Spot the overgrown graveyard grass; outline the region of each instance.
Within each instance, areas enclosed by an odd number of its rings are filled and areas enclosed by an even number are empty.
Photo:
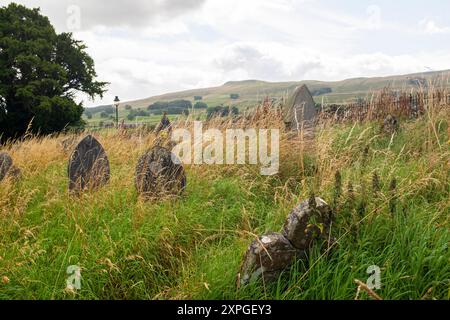
[[[134,170],[139,156],[154,143],[154,137],[121,136],[110,130],[98,134],[98,138],[105,148],[111,163],[111,181],[107,186],[78,198],[68,195],[67,156],[60,145],[62,137],[34,138],[6,147],[24,174],[19,182],[5,181],[0,187],[0,299],[355,299],[357,288],[354,278],[365,282],[368,277],[367,268],[372,265],[380,266],[382,289],[375,291],[384,299],[450,299],[449,162],[449,118],[448,107],[430,117],[404,121],[400,132],[391,136],[379,132],[380,124],[373,122],[354,124],[330,124],[317,129],[314,147],[296,148],[287,139],[282,138],[280,175],[269,177],[259,176],[259,167],[243,166],[191,166],[187,168],[187,189],[180,198],[146,202],[137,195],[134,186]],[[245,249],[255,237],[269,231],[280,231],[286,217],[292,208],[309,197],[312,192],[326,200],[335,210],[337,216],[331,231],[338,240],[337,245],[324,252],[318,245],[311,249],[309,262],[299,262],[284,272],[276,283],[257,283],[244,287],[236,286],[237,276]],[[81,291],[66,290],[67,267],[71,265],[81,266]],[[336,183],[336,171],[341,175],[341,183]],[[359,299],[371,299],[362,291]]]

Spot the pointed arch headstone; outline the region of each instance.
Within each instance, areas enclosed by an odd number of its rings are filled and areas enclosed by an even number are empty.
[[[284,115],[284,120],[286,124],[289,128],[294,130],[298,130],[304,125],[312,125],[317,115],[317,112],[315,103],[311,93],[306,85],[301,86],[296,88],[294,92],[288,101],[286,107]]]
[[[69,160],[68,168],[69,184],[69,190],[72,192],[78,193],[84,190],[94,190],[108,183],[110,178],[110,167],[108,158],[104,149],[97,139],[90,135],[89,135],[82,139],[74,150]]]

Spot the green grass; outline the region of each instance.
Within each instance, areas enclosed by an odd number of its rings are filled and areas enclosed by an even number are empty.
[[[104,136],[100,138],[106,149],[111,162],[112,178],[109,186],[76,199],[67,194],[66,156],[49,140],[27,144],[12,153],[25,170],[23,179],[17,185],[3,184],[0,190],[0,277],[8,277],[9,283],[0,283],[0,299],[325,299],[354,299],[357,287],[353,281],[358,278],[365,283],[367,267],[375,264],[381,268],[382,289],[376,292],[384,299],[450,299],[449,202],[450,191],[448,162],[449,150],[448,124],[442,121],[437,129],[439,141],[429,134],[425,120],[407,123],[402,132],[392,137],[378,134],[378,125],[335,126],[319,134],[317,140],[321,153],[305,155],[307,165],[318,170],[280,172],[280,177],[260,177],[255,168],[223,167],[188,167],[188,186],[184,195],[178,199],[145,202],[139,198],[133,185],[133,171],[138,157],[148,146]],[[342,197],[337,200],[336,219],[332,232],[339,240],[337,246],[324,256],[317,245],[311,250],[309,262],[299,262],[283,273],[277,283],[263,285],[258,283],[237,289],[236,280],[242,257],[254,234],[280,230],[289,211],[313,190],[331,204],[335,193],[333,175],[336,169],[340,169],[344,188]],[[71,265],[81,266],[82,288],[75,294],[66,291],[66,268]],[[390,181],[395,177],[398,182],[395,211],[390,213]],[[371,189],[371,179],[374,172],[379,174],[383,187],[376,196]],[[354,200],[350,201],[346,186],[350,180],[354,187]],[[31,162],[25,155],[31,152],[35,156]],[[47,147],[53,158],[44,158]],[[366,205],[364,210],[358,209],[363,199]],[[369,299],[363,292],[360,298]],[[366,156],[364,150],[368,145],[369,150]],[[291,161],[295,155],[282,161]]]

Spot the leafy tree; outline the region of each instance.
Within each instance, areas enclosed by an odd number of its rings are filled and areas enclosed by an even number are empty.
[[[194,96],[194,100],[197,101],[199,101],[203,99],[203,97],[201,96]]]
[[[88,111],[94,115],[98,113],[102,113],[100,112],[105,111],[108,113],[112,113],[111,114],[115,113],[115,107],[114,107],[110,105],[102,105],[104,106],[93,107],[88,109]]]
[[[137,110],[132,109],[128,115],[127,114],[127,119],[131,121],[135,120],[137,116],[142,117],[147,117],[151,114],[150,113],[146,111],[141,109],[137,109]]]
[[[103,111],[100,113],[100,117],[103,118],[108,118],[109,116],[109,114],[107,112]]]
[[[175,100],[168,103],[168,108],[177,109],[188,109],[192,108],[192,104],[191,101],[185,100]]]
[[[168,102],[164,102],[159,101],[152,104],[148,107],[148,110],[152,110],[150,111],[157,110],[167,110],[168,106]]]
[[[148,117],[150,115],[149,112],[148,112],[144,110],[139,109],[137,112],[137,116],[144,117]]]
[[[96,81],[96,74],[93,60],[85,51],[86,47],[83,43],[74,39],[71,33],[57,34],[46,16],[42,16],[39,9],[29,9],[21,5],[12,3],[5,7],[0,7],[0,134],[3,139],[14,138],[22,136],[31,122],[30,130],[35,133],[47,134],[63,130],[67,126],[75,126],[84,124],[81,118],[83,111],[83,104],[73,101],[77,92],[84,92],[92,99],[97,95],[102,97],[107,83]]]
[[[196,102],[194,105],[194,109],[207,109],[208,107],[208,105],[206,103],[202,102]]]
[[[235,100],[239,99],[240,95],[238,94],[230,94],[230,98],[234,100]]]
[[[175,101],[165,102],[156,102],[148,107],[148,110],[152,113],[156,115],[157,114],[163,114],[161,113],[165,111],[169,114],[174,115],[186,114],[185,110],[187,110],[192,109],[192,105],[191,101],[185,100],[173,100]]]
[[[207,119],[211,119],[211,118],[219,116],[220,117],[234,116],[239,114],[239,110],[237,107],[233,106],[233,107],[228,106],[224,106],[220,105],[222,106],[211,107],[207,109]]]
[[[132,108],[132,106],[128,105],[126,105],[125,108],[127,110],[131,110]]]

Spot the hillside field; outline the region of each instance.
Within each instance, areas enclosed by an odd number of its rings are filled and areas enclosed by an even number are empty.
[[[219,105],[237,106],[242,111],[253,108],[267,97],[281,101],[289,96],[298,86],[306,84],[314,96],[315,103],[331,104],[336,103],[341,104],[354,102],[359,98],[370,100],[373,93],[387,87],[396,90],[406,91],[411,90],[416,90],[420,87],[425,87],[430,84],[436,86],[449,87],[449,81],[450,71],[443,71],[427,72],[416,74],[400,75],[387,77],[359,78],[331,82],[321,81],[270,82],[255,80],[233,81],[217,87],[190,90],[165,94],[133,101],[124,101],[118,106],[121,110],[120,118],[125,118],[129,111],[125,110],[125,106],[128,105],[135,109],[147,110],[148,106],[159,101],[170,101],[182,99],[196,103],[194,96],[199,96],[210,107],[215,107]],[[105,106],[100,106],[88,109],[95,112],[100,112]],[[239,94],[238,99],[231,99],[231,94]],[[320,94],[322,89],[328,89],[332,92]],[[99,122],[98,118],[88,122]]]

